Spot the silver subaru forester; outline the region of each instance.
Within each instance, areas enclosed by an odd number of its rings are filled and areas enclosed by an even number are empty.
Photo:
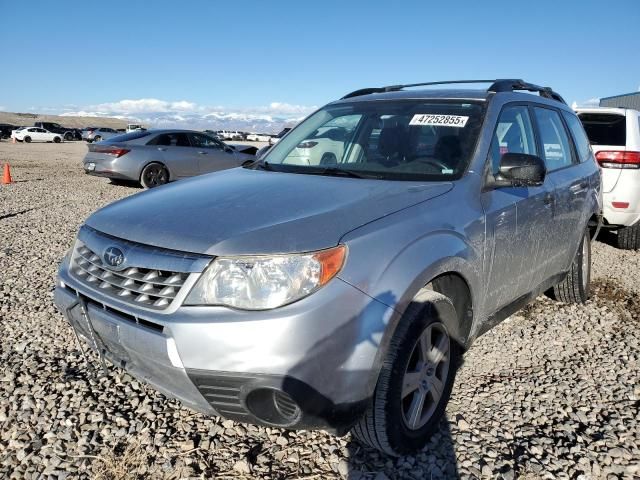
[[[195,410],[244,422],[288,428],[318,428],[341,434],[351,431],[363,443],[395,456],[422,448],[442,417],[462,354],[478,336],[544,292],[564,302],[584,302],[589,296],[591,238],[600,226],[601,176],[578,118],[555,91],[518,80],[496,80],[486,89],[434,89],[443,82],[360,89],[314,112],[251,166],[205,175],[143,192],[109,205],[89,217],[60,268],[54,299],[82,342],[113,363]]]

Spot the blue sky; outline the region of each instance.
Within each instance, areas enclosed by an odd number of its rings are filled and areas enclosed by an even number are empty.
[[[583,103],[594,98],[637,90],[640,86],[639,38],[640,0],[566,2],[541,0],[529,3],[509,1],[407,2],[348,1],[294,2],[141,1],[55,2],[33,1],[25,5],[4,0],[0,22],[0,44],[4,45],[0,82],[0,107],[7,111],[86,112],[133,114],[139,117],[150,111],[215,112],[298,115],[359,87],[444,79],[514,77],[552,86],[570,102]]]

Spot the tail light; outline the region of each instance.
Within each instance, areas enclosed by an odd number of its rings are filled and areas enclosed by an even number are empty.
[[[297,145],[297,148],[307,149],[308,148],[312,148],[318,144],[318,142],[312,141],[305,141]]]
[[[629,202],[617,202],[615,201],[611,203],[614,208],[625,209],[629,207]]]
[[[128,153],[131,149],[120,148],[122,147],[108,146],[92,146],[88,147],[90,151],[97,153],[101,153],[113,156],[118,158]]]
[[[596,159],[600,165],[604,168],[633,169],[637,169],[640,168],[640,152],[630,151],[600,151],[596,153]]]

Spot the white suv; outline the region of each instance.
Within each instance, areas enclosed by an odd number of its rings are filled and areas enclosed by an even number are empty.
[[[604,227],[617,230],[617,243],[620,248],[629,249],[640,249],[640,112],[632,109],[618,108],[580,108],[575,110],[583,124],[593,149],[596,159],[602,168],[604,216]]]

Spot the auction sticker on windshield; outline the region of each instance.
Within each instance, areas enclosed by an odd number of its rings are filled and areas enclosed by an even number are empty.
[[[433,114],[415,114],[409,123],[409,125],[447,126],[462,128],[466,125],[469,118],[468,116],[449,115]]]

